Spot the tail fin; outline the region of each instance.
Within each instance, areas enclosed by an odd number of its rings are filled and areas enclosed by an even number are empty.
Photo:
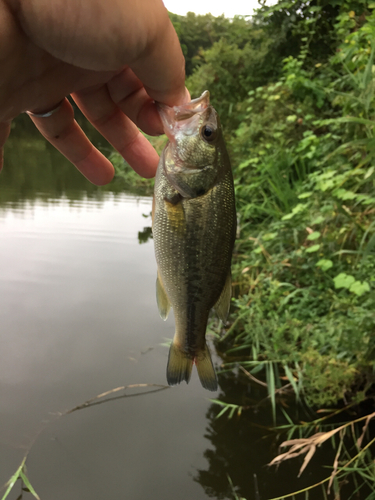
[[[190,379],[192,370],[193,363],[193,359],[188,357],[183,351],[179,349],[177,345],[173,342],[172,342],[169,353],[169,356],[167,368],[167,381],[169,385],[175,385],[179,383],[184,380],[188,383]]]
[[[218,384],[216,374],[213,365],[209,349],[206,343],[204,350],[200,352],[197,356],[195,360],[199,377],[201,383],[204,388],[210,391],[216,391],[218,388]]]
[[[179,348],[176,344],[172,342],[169,353],[169,356],[167,368],[167,381],[169,385],[175,385],[181,383],[184,379],[188,384],[190,380],[193,364],[195,362],[201,384],[206,389],[212,391],[217,391],[218,385],[215,370],[213,366],[210,353],[207,344],[205,346],[203,350],[198,353],[194,360]]]

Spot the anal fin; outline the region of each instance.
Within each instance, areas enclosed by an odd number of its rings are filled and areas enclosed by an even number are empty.
[[[167,319],[170,309],[171,306],[167,295],[160,277],[159,273],[159,271],[157,275],[156,286],[156,298],[160,316],[164,321]]]
[[[226,281],[220,296],[217,302],[214,307],[214,309],[217,314],[219,318],[225,326],[227,318],[229,312],[232,293],[232,279],[230,270],[227,276]]]

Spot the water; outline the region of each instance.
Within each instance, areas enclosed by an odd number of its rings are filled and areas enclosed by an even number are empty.
[[[27,124],[22,116],[8,144],[5,167],[0,179],[0,486],[8,480],[28,450],[28,473],[32,484],[42,499],[130,499],[197,500],[211,498],[233,498],[227,478],[229,473],[238,492],[249,500],[262,500],[301,488],[328,476],[322,465],[333,463],[334,452],[317,452],[315,461],[300,480],[296,478],[301,461],[283,465],[277,470],[264,467],[278,452],[274,435],[267,430],[272,418],[269,404],[259,404],[266,396],[264,389],[241,381],[230,374],[220,375],[220,393],[212,394],[202,389],[195,372],[191,382],[174,388],[138,387],[110,394],[115,399],[65,414],[69,410],[107,391],[132,384],[157,384],[164,387],[168,349],[162,344],[174,334],[173,314],[165,323],[159,319],[155,298],[156,269],[152,240],[140,244],[138,235],[150,222],[151,199],[122,193],[116,182],[105,189],[92,186]],[[208,400],[219,395],[228,401],[253,405],[253,409],[238,419],[215,418],[220,408]],[[18,483],[9,498],[16,500],[22,491]],[[320,490],[309,498],[323,498]],[[260,496],[255,495],[257,482]]]

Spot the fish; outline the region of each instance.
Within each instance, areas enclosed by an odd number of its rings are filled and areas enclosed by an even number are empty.
[[[168,141],[161,155],[155,179],[152,228],[157,266],[156,297],[160,316],[165,321],[172,306],[175,320],[175,334],[170,348],[167,367],[167,381],[169,385],[176,385],[183,381],[189,382],[194,363],[201,383],[206,390],[216,391],[218,387],[217,378],[205,337],[210,309],[214,310],[225,325],[229,311],[232,291],[231,260],[236,234],[236,215],[233,176],[228,153],[225,144],[218,114],[210,103],[210,94],[206,90],[200,97],[180,106],[170,107],[159,104],[159,112]]]

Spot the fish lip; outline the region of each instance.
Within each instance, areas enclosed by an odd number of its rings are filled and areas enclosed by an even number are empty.
[[[198,113],[201,113],[207,109],[210,105],[209,99],[210,97],[209,91],[205,90],[201,96],[183,105],[171,107],[164,104],[158,103],[157,104],[158,111],[163,125],[164,131],[170,141],[174,141],[174,133],[176,122],[182,121],[187,119]]]

